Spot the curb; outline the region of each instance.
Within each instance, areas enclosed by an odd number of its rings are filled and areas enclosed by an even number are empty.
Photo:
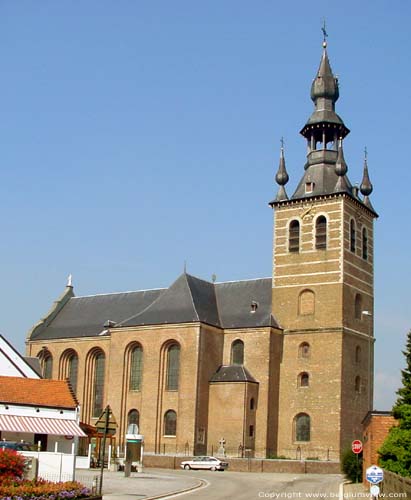
[[[167,497],[181,494],[181,495],[197,489],[203,487],[205,487],[209,485],[208,481],[200,479],[197,484],[191,487],[183,489],[165,493],[159,495],[147,497],[144,498],[144,500],[154,500],[163,498],[167,498]]]

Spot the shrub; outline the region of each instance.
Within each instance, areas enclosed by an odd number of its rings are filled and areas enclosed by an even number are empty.
[[[348,449],[343,452],[341,460],[342,468],[345,475],[353,482],[362,482],[362,456],[357,456],[353,453],[351,449]]]
[[[49,498],[55,500],[59,500],[68,499],[73,500],[85,498],[91,495],[90,489],[85,487],[79,483],[75,481],[55,483],[42,480],[18,480],[12,481],[10,479],[0,483],[0,498],[6,498],[12,500],[45,500]]]
[[[7,479],[21,478],[23,476],[25,464],[25,460],[23,456],[14,450],[5,448],[0,450],[0,482],[1,482]]]

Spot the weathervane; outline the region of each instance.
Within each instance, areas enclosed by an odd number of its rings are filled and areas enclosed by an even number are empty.
[[[327,42],[326,40],[328,36],[328,34],[326,30],[326,22],[324,18],[323,23],[323,25],[321,29],[323,33],[323,47],[325,48],[327,46]]]
[[[282,136],[280,140],[281,146],[281,150],[284,150],[284,139]]]
[[[368,154],[367,148],[365,145],[364,150],[364,158],[367,162]]]

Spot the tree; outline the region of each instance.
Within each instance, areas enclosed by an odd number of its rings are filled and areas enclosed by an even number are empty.
[[[391,428],[387,437],[379,451],[380,459],[380,464],[386,469],[401,475],[411,477],[411,329],[407,336],[406,348],[403,352],[406,359],[406,366],[404,370],[401,370],[402,378],[402,386],[397,392],[398,397],[396,402],[393,407],[393,415],[398,421],[398,426]]]

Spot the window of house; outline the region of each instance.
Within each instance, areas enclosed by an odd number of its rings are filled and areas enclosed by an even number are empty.
[[[362,230],[362,258],[365,260],[369,259],[368,258],[368,237],[367,230],[368,229],[364,228]]]
[[[43,378],[46,379],[52,379],[53,359],[53,358],[50,352],[45,348],[43,348],[43,349],[39,355],[40,364],[42,369]]]
[[[177,415],[175,411],[173,410],[169,410],[165,413],[164,418],[164,435],[169,436],[176,436],[177,422]]]
[[[310,441],[310,416],[304,413],[300,413],[295,417],[294,422],[295,441],[306,442]]]
[[[361,391],[361,380],[360,376],[357,376],[355,379],[355,392],[359,394]]]
[[[167,351],[167,368],[166,389],[171,391],[172,390],[178,390],[179,384],[179,379],[180,357],[180,346],[176,344],[172,344]]]
[[[304,342],[299,345],[299,357],[302,358],[309,358],[310,356],[310,345],[306,342]]]
[[[103,352],[98,352],[94,358],[94,369],[93,392],[93,400],[92,417],[99,417],[103,410],[104,391],[105,367],[105,356]]]
[[[243,365],[244,363],[244,342],[238,339],[232,343],[231,350],[231,364],[234,365]]]
[[[352,218],[350,221],[350,250],[355,253],[356,249],[356,225],[354,220]]]
[[[254,437],[254,425],[250,425],[249,428],[249,437]]]
[[[314,183],[312,182],[306,182],[305,185],[305,193],[307,193],[308,194],[313,192],[314,188]]]
[[[327,220],[325,216],[319,216],[316,220],[315,245],[316,249],[326,249],[327,247]]]
[[[305,372],[303,372],[299,374],[298,379],[298,387],[308,387],[309,385],[309,374]]]
[[[131,352],[130,367],[130,390],[137,391],[141,390],[142,370],[142,363],[143,351],[141,346],[135,346]]]
[[[292,252],[299,252],[300,248],[300,224],[298,220],[293,220],[290,222],[289,229],[289,251]]]
[[[250,410],[254,410],[255,408],[255,402],[254,398],[251,398],[250,403]]]

